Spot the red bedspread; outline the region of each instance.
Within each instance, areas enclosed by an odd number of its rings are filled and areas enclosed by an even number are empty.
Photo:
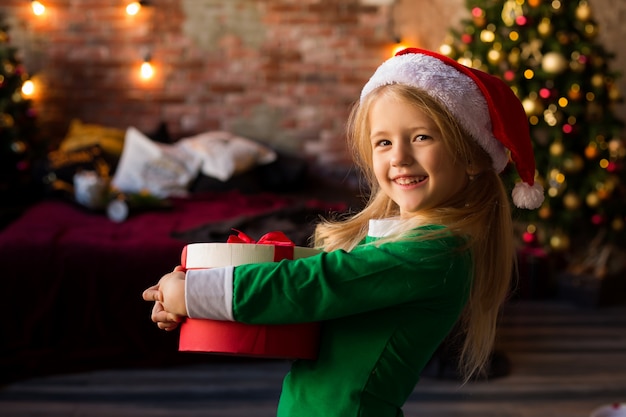
[[[0,381],[46,372],[62,372],[94,367],[150,364],[174,362],[186,354],[177,353],[177,333],[160,332],[149,318],[151,305],[141,300],[141,292],[178,264],[181,251],[186,242],[171,235],[209,223],[240,216],[269,212],[290,205],[289,198],[267,194],[246,195],[233,191],[197,195],[187,199],[175,199],[171,209],[148,211],[134,215],[122,223],[111,222],[102,213],[92,213],[62,201],[44,201],[35,205],[0,233],[0,268],[3,303],[3,327],[0,339]]]

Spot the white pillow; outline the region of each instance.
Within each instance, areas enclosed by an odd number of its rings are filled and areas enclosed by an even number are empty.
[[[189,152],[200,158],[201,162],[201,172],[205,175],[225,181],[236,175],[249,170],[256,166],[270,163],[277,159],[276,153],[270,148],[252,140],[223,131],[210,131],[186,138],[181,139],[178,143]]]
[[[171,196],[186,196],[189,184],[198,175],[201,160],[181,146],[156,143],[132,126],[126,130],[123,151],[112,181],[113,186],[123,192],[136,193],[147,191],[155,196],[163,198]]]

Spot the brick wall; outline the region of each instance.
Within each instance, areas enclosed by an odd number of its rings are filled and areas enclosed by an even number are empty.
[[[3,0],[0,10],[7,15],[13,41],[21,49],[29,72],[34,74],[38,92],[35,99],[42,124],[54,139],[62,138],[72,118],[122,128],[133,125],[144,131],[154,130],[161,121],[166,122],[172,136],[179,137],[208,130],[223,129],[266,142],[280,149],[309,156],[327,167],[345,166],[349,163],[342,141],[343,128],[350,105],[357,98],[361,88],[378,64],[392,53],[394,34],[419,46],[436,49],[445,37],[448,28],[456,24],[467,13],[464,0],[230,0],[153,0],[135,16],[125,14],[125,0],[41,0],[48,8],[43,16],[33,16],[28,0]],[[143,56],[149,52],[157,72],[152,80],[143,81],[137,76]],[[609,25],[617,36],[623,35],[621,27],[607,17]],[[604,35],[611,50],[611,34]],[[599,3],[613,4],[608,0],[595,0]]]

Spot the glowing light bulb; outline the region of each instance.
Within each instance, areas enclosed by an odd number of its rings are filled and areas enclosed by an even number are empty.
[[[142,7],[140,2],[138,1],[134,1],[136,2],[129,3],[126,8],[126,13],[129,15],[133,16],[137,14],[141,8]]]
[[[34,92],[35,87],[33,82],[30,80],[28,80],[24,82],[22,86],[22,94],[25,96],[31,96]]]
[[[38,16],[44,14],[45,10],[45,6],[40,2],[36,0],[34,0],[31,2],[31,6],[34,14]]]
[[[153,77],[154,73],[154,68],[151,63],[149,59],[148,59],[143,62],[141,66],[140,71],[141,78],[145,79],[149,79]]]
[[[392,56],[394,56],[399,52],[407,48],[408,46],[405,44],[401,42],[397,42],[394,46],[392,52]]]

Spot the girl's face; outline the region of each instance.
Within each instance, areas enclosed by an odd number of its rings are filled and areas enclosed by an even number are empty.
[[[370,137],[372,148],[373,171],[381,190],[399,206],[401,217],[407,217],[421,210],[444,206],[454,196],[467,185],[468,177],[465,166],[460,164],[457,158],[453,158],[445,147],[443,135],[429,116],[422,111],[402,100],[388,94],[381,94],[371,106],[369,115]]]

